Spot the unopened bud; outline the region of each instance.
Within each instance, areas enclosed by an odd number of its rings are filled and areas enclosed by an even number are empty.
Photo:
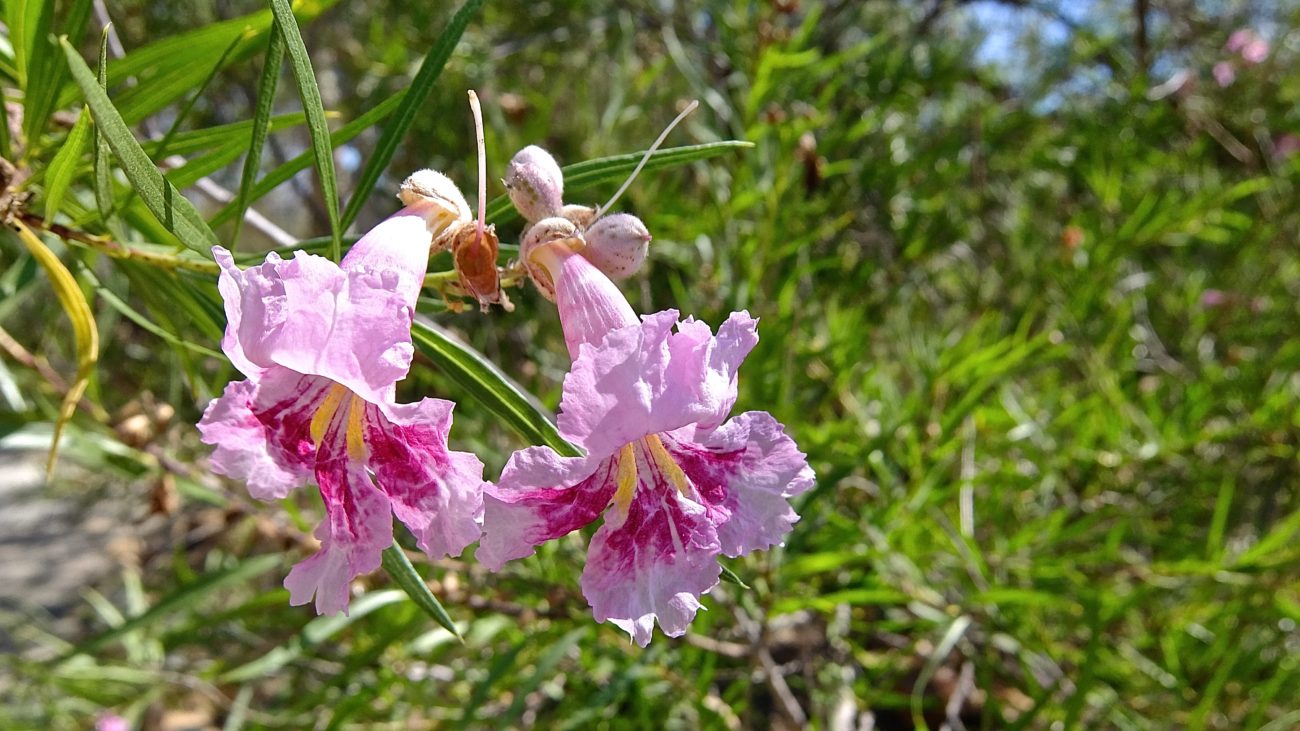
[[[555,160],[546,150],[534,145],[530,145],[517,152],[510,162],[503,181],[514,206],[527,221],[534,222],[558,214],[562,207],[563,179],[561,170]]]
[[[549,217],[539,221],[524,232],[520,250],[521,259],[529,276],[546,299],[555,302],[555,292],[553,280],[549,271],[534,258],[533,254],[539,247],[564,241],[576,250],[582,246],[580,235],[576,226],[565,218]]]
[[[596,215],[596,210],[592,207],[574,204],[568,204],[563,206],[559,214],[562,217],[570,221],[581,230],[586,230],[592,223]]]
[[[413,173],[402,183],[398,197],[408,207],[426,207],[425,216],[428,227],[436,242],[450,226],[459,221],[471,220],[471,210],[464,196],[456,185],[445,174],[429,169],[424,169]],[[434,251],[445,247],[447,242],[443,241],[441,247],[435,242]]]
[[[598,269],[615,281],[624,279],[637,272],[644,262],[648,251],[648,244],[652,238],[642,221],[634,216],[620,213],[607,216],[596,221],[584,235],[586,246],[580,253]]]

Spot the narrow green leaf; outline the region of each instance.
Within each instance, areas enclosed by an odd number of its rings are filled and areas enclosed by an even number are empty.
[[[632,172],[645,153],[640,152],[590,160],[562,167],[566,197],[568,193],[589,188],[610,181],[620,181]],[[670,148],[661,148],[654,153],[642,169],[642,174],[654,170],[675,167],[692,162],[722,155],[732,150],[751,148],[754,144],[746,141],[729,140],[703,144]],[[487,207],[487,220],[496,223],[506,223],[519,217],[506,195],[502,195],[490,201]]]
[[[282,558],[279,553],[256,556],[232,567],[208,573],[193,581],[181,586],[144,612],[129,619],[125,622],[84,642],[63,657],[62,661],[79,654],[90,654],[138,628],[152,625],[168,614],[192,606],[205,597],[221,589],[246,582],[280,565]]]
[[[170,151],[171,142],[178,132],[180,127],[192,111],[197,102],[203,95],[225,65],[233,52],[239,44],[241,38],[236,38],[226,48],[208,73],[199,87],[176,115],[167,131],[157,146],[156,157],[165,158]]]
[[[64,38],[60,40],[74,79],[83,92],[97,123],[127,177],[149,209],[168,230],[175,234],[184,245],[206,256],[210,256],[210,248],[220,242],[191,203],[180,194],[162,175],[140,146],[115,108],[93,73],[75,49]]]
[[[728,567],[720,564],[722,580],[740,587],[744,589],[752,589],[743,580]]]
[[[51,83],[56,72],[57,52],[49,38],[51,32],[54,3],[28,0],[29,9],[23,13],[31,33],[27,54],[26,83],[24,87],[24,108],[23,129],[29,156],[36,147],[40,134],[45,127],[58,96],[58,87]],[[19,4],[19,0],[9,0],[13,4]]]
[[[383,550],[382,565],[386,572],[417,606],[441,626],[454,634],[457,638],[461,638],[459,630],[439,601],[432,593],[423,579],[416,571],[399,545],[395,544]]]
[[[178,132],[171,140],[167,150],[173,154],[188,155],[223,147],[236,146],[245,152],[248,148],[249,136],[255,122],[251,119],[227,124]],[[274,115],[269,121],[269,131],[273,132],[305,124],[305,115],[297,113]],[[142,142],[143,147],[152,158],[157,156],[159,142]]]
[[[333,133],[330,138],[330,146],[336,147],[354,138],[381,120],[393,111],[401,101],[405,91],[399,91],[387,99]],[[315,152],[308,151],[286,162],[267,174],[253,188],[246,202],[250,205],[288,180],[300,171],[310,166]],[[217,226],[232,219],[235,213],[235,203],[233,200],[211,218],[211,226]]]
[[[271,650],[259,658],[223,673],[219,680],[224,683],[240,683],[271,675],[303,655],[308,649],[323,642],[362,618],[384,607],[402,601],[402,593],[394,590],[367,593],[352,603],[347,614],[317,617],[306,624],[298,635]]]
[[[480,353],[454,339],[434,325],[416,321],[412,333],[415,346],[433,361],[448,376],[490,411],[502,419],[512,428],[531,443],[549,446],[561,454],[576,457],[581,453],[562,437],[543,408],[528,394]]]
[[[271,7],[294,73],[308,126],[323,198],[331,229],[332,244],[331,252],[334,262],[341,259],[341,229],[339,215],[337,185],[329,130],[316,78],[296,20],[293,15],[289,0],[271,0]]]
[[[96,132],[94,140],[94,164],[93,175],[96,206],[103,223],[107,223],[114,209],[108,144],[100,125],[96,123]],[[97,82],[100,89],[106,93],[107,83],[107,60],[108,26],[102,32],[98,59]]]
[[[467,0],[455,14],[446,28],[425,57],[392,120],[385,128],[365,166],[360,173],[353,193],[341,218],[341,227],[344,231],[354,222],[405,134],[418,115],[419,109],[427,99],[436,81],[472,18],[483,4],[483,0]]]
[[[230,250],[236,250],[248,205],[249,194],[259,171],[263,150],[269,131],[277,85],[284,54],[284,43],[278,26],[273,26],[269,36],[266,56],[257,94],[257,106],[255,111],[248,150],[244,163],[240,185],[235,201],[234,227],[230,237]]]
[[[204,356],[221,359],[225,357],[223,354],[201,345],[187,341],[170,332],[147,318],[102,284],[89,267],[82,267],[80,273],[91,285],[102,299],[124,316],[145,330],[175,346],[185,348]]]
[[[30,76],[31,59],[42,17],[47,14],[46,8],[53,5],[42,0],[7,0],[5,18],[8,29],[8,39],[12,45],[15,65],[20,86],[26,90]]]
[[[64,196],[70,185],[86,144],[91,132],[91,115],[88,108],[84,108],[81,114],[51,162],[47,170],[46,183],[45,216],[46,224],[50,223],[59,211]]]

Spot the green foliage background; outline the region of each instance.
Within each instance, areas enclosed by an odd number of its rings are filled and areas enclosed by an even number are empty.
[[[272,14],[257,2],[108,4],[127,55],[108,64],[108,96],[146,152],[196,205],[198,221],[151,214],[148,195],[97,142],[106,124],[73,126],[85,97],[53,35],[65,34],[93,72],[100,43],[91,2],[6,2],[0,74],[8,109],[6,216],[45,234],[93,308],[101,343],[85,406],[73,417],[50,489],[127,502],[142,524],[163,521],[132,560],[71,609],[80,631],[57,632],[37,610],[10,611],[4,623],[15,651],[0,660],[0,728],[84,728],[105,709],[152,729],[184,710],[219,728],[744,727],[893,728],[1293,728],[1300,724],[1300,338],[1299,157],[1281,154],[1287,134],[1300,134],[1300,5],[1276,3],[1093,0],[1082,20],[1060,4],[928,2],[485,3],[430,86],[412,85],[422,58],[446,36],[455,8],[445,4],[342,0],[294,6],[332,130],[358,130],[324,175],[309,170],[324,129],[305,121],[288,49],[258,175],[245,175]],[[786,547],[728,565],[750,588],[721,584],[685,638],[637,649],[615,628],[594,624],[577,585],[586,538],[575,534],[492,576],[471,560],[415,563],[464,636],[461,644],[381,574],[369,578],[349,617],[321,618],[289,605],[279,579],[305,552],[320,500],[306,489],[282,506],[253,504],[239,486],[209,476],[192,423],[234,372],[217,356],[223,315],[202,256],[206,228],[253,259],[275,243],[194,187],[205,177],[242,196],[300,154],[303,169],[252,206],[323,252],[329,245],[332,177],[355,235],[395,209],[395,184],[417,167],[441,169],[471,191],[476,183],[465,88],[484,98],[490,172],[526,143],[543,144],[565,165],[642,150],[687,99],[703,102],[668,144],[753,143],[643,175],[620,206],[644,219],[655,237],[647,270],[623,288],[642,312],[674,307],[715,325],[741,307],[762,318],[761,343],[742,369],[739,409],[767,409],[788,426],[819,476]],[[64,392],[19,355],[38,353],[66,378],[77,366],[72,329],[46,274],[17,236],[0,235],[0,325],[13,341],[4,362],[3,448],[48,436]],[[551,408],[568,362],[553,309],[532,290],[511,290],[515,313],[449,312],[432,289],[421,312],[462,339]],[[427,347],[398,396],[458,399],[453,444],[482,454],[493,477],[511,451],[546,435],[502,414],[514,392],[476,370],[470,353]],[[1258,26],[1272,42],[1270,56],[1221,88],[1210,75],[1230,31]],[[394,93],[428,90],[372,191],[355,188],[391,120]],[[990,17],[1017,30],[1016,46],[989,57]],[[618,186],[614,179],[568,197],[599,203]],[[123,427],[135,411],[156,415],[144,438]],[[519,222],[499,218],[503,242],[516,241]],[[179,502],[146,521],[151,498]]]

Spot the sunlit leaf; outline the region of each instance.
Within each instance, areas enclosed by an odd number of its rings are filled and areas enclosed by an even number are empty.
[[[98,82],[94,74],[66,39],[60,39],[74,78],[85,95],[96,122],[126,175],[152,213],[186,246],[209,257],[211,247],[219,243],[215,235],[191,203],[180,194],[162,175],[140,146]]]

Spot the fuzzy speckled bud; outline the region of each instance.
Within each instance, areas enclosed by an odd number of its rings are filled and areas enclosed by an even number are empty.
[[[398,196],[405,206],[418,208],[425,216],[428,227],[434,237],[433,252],[447,248],[448,240],[445,234],[459,222],[471,221],[472,216],[470,208],[464,196],[456,185],[445,174],[429,169],[423,169],[412,174],[402,183]]]
[[[571,222],[581,230],[586,230],[592,223],[596,215],[596,210],[589,206],[574,204],[565,204],[558,215]]]
[[[527,221],[534,222],[558,214],[562,207],[563,179],[560,167],[549,153],[538,146],[530,145],[517,152],[510,162],[503,181],[514,206]]]
[[[537,248],[552,243],[567,241],[572,249],[579,250],[582,246],[580,233],[573,223],[563,218],[549,217],[539,221],[524,232],[520,249],[520,257],[531,279],[546,299],[555,302],[555,290],[553,281],[547,270],[536,261],[532,255]]]
[[[586,246],[580,253],[602,272],[615,281],[624,279],[637,272],[645,261],[651,236],[641,220],[629,214],[613,214],[597,220],[585,233]]]

